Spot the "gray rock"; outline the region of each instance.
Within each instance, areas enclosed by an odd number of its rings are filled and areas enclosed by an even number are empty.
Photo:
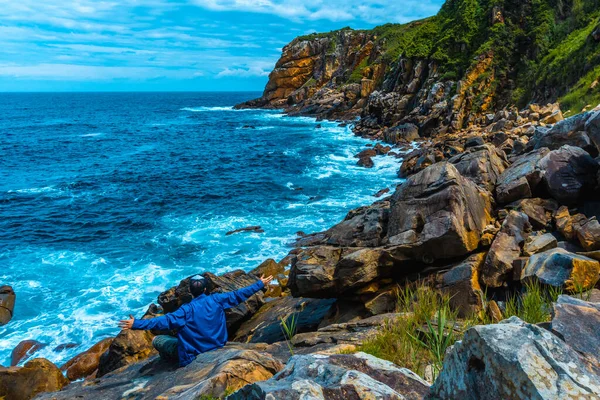
[[[281,326],[281,320],[287,320],[293,315],[296,322],[296,333],[315,331],[325,316],[326,316],[335,300],[331,299],[314,299],[296,298],[289,296],[277,298],[265,304],[247,321],[242,324],[237,330],[232,340],[236,342],[267,343],[272,343],[285,340],[285,336]]]
[[[600,336],[597,329],[600,325],[600,303],[594,303],[563,295],[560,295],[553,308],[553,318],[551,324],[552,331],[556,334],[575,350],[584,356],[590,358],[598,366],[600,366]]]
[[[590,139],[584,130],[587,121],[590,115],[589,113],[581,113],[556,123],[551,129],[547,130],[538,128],[535,133],[532,139],[535,149],[546,147],[554,151],[564,145],[569,145],[583,148],[587,148],[592,145]]]
[[[182,368],[178,368],[155,357],[143,362],[137,363],[117,372],[98,379],[73,383],[60,392],[40,395],[39,400],[65,400],[69,399],[94,400],[119,400],[125,398],[151,399],[164,398],[175,400],[195,399],[204,397],[220,397],[228,390],[235,390],[255,381],[268,379],[281,370],[283,365],[269,354],[260,351],[260,347],[248,345],[228,345],[226,347],[201,354],[191,364]]]
[[[499,177],[504,171],[508,164],[503,153],[491,144],[469,148],[464,152],[454,157],[449,160],[463,176],[469,178],[481,187],[493,193]]]
[[[300,247],[311,246],[318,244],[324,244],[336,246],[351,247],[376,247],[381,245],[387,232],[387,226],[389,217],[390,203],[388,199],[384,199],[367,206],[361,207],[350,211],[342,221],[326,231],[306,236],[296,241],[295,245]]]
[[[545,156],[537,163],[537,167],[543,171],[543,180],[547,189],[551,196],[562,204],[574,204],[582,198],[585,193],[592,190],[596,185],[596,175],[598,171],[598,165],[592,157],[585,151],[582,148],[565,145],[559,149],[552,151]]]
[[[493,241],[481,271],[481,280],[487,287],[500,287],[507,281],[512,279],[513,263],[521,254],[521,249],[531,230],[531,226],[528,218],[526,214],[515,211],[511,211],[504,221],[500,230]]]
[[[544,329],[535,325],[525,323],[515,316],[499,324],[473,327],[466,332],[462,340],[456,343],[445,359],[442,372],[431,388],[430,399],[492,400],[503,399],[525,399],[529,400],[578,398],[585,399],[600,399],[600,381],[597,374],[579,354],[556,336]]]
[[[491,195],[460,174],[453,164],[446,162],[439,162],[408,178],[396,191],[391,200],[391,212],[388,233],[390,249],[395,255],[399,253],[420,261],[431,262],[436,259],[452,258],[468,254],[478,247],[482,232],[492,219]]]
[[[408,124],[403,124],[384,130],[384,141],[391,144],[394,144],[406,142],[411,142],[416,140],[420,138],[419,134],[419,130],[417,126],[413,124],[407,123]]]
[[[557,248],[540,253],[531,256],[527,265],[523,270],[520,278],[525,281],[535,279],[544,284],[564,288],[571,291],[589,289],[594,286],[598,279],[600,271],[600,262],[587,257],[569,252],[561,248]]]
[[[534,254],[546,251],[558,247],[558,242],[555,236],[550,233],[546,233],[546,234],[530,237],[530,240],[526,243],[524,247],[523,254],[527,256],[531,256]]]
[[[428,384],[411,371],[404,368],[400,368],[390,362],[379,359],[364,353],[355,354],[319,355],[301,355],[292,357],[284,369],[271,379],[249,385],[229,396],[228,400],[248,400],[269,399],[286,400],[309,399],[315,400],[336,399],[380,399],[399,400],[403,399],[412,400],[423,399],[428,391]]]
[[[537,162],[550,152],[548,148],[542,148],[519,157],[514,160],[512,165],[504,171],[498,179],[496,191],[496,198],[499,203],[504,204],[513,202],[520,199],[532,197],[537,186],[542,181],[542,173],[537,167]]]

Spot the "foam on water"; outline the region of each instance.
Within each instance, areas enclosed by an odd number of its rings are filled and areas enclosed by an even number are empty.
[[[248,94],[153,94],[152,99],[144,95],[64,94],[64,103],[35,94],[22,100],[55,123],[16,129],[17,136],[0,137],[0,149],[5,150],[8,168],[0,171],[0,284],[12,284],[18,296],[13,322],[0,328],[0,364],[7,365],[11,350],[22,340],[33,339],[49,344],[38,354],[59,364],[100,340],[118,333],[117,320],[132,314],[140,316],[159,293],[191,275],[208,271],[219,274],[237,269],[250,270],[267,258],[285,258],[298,231],[309,233],[324,230],[343,219],[350,209],[376,201],[372,194],[388,186],[391,190],[399,181],[396,174],[400,161],[392,157],[374,157],[373,169],[357,167],[355,155],[370,141],[352,135],[351,128],[307,117],[288,117],[275,110],[248,110],[239,114],[230,107],[253,96]],[[0,121],[1,131],[12,132],[31,116],[17,112],[18,101],[0,98],[0,106],[9,117]],[[79,140],[56,148],[55,137],[92,135],[102,130],[105,140]],[[71,103],[82,104],[79,113],[88,119],[88,129],[74,123]],[[265,233],[240,233],[228,236],[226,232],[252,225],[260,225]],[[55,352],[56,345],[77,342],[78,348]],[[238,129],[248,124],[257,129]]]
[[[181,111],[198,112],[226,112],[231,111],[235,112],[252,111],[251,109],[236,109],[231,106],[222,107],[218,106],[210,107],[205,106],[202,106],[198,107],[185,107],[180,109]]]

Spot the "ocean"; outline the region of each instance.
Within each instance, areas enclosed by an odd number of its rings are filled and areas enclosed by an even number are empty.
[[[45,357],[59,365],[103,338],[118,334],[117,320],[132,314],[140,317],[157,295],[187,276],[208,271],[218,274],[237,269],[251,270],[267,258],[282,259],[299,230],[307,233],[324,230],[341,220],[350,209],[375,202],[374,192],[397,185],[398,160],[392,157],[376,157],[374,169],[358,167],[354,155],[371,142],[353,135],[349,127],[305,117],[288,117],[276,110],[232,110],[233,104],[258,97],[261,93],[0,93],[0,284],[12,285],[17,294],[15,316],[9,324],[0,328],[0,364],[9,366],[11,350],[22,340],[34,339],[48,345],[34,356]],[[265,233],[242,233],[226,236],[227,231],[259,224]],[[76,347],[56,352],[57,345],[76,343]]]

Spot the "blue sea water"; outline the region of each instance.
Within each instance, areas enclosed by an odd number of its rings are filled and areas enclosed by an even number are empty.
[[[118,333],[115,321],[130,314],[141,315],[158,294],[191,274],[207,271],[221,273],[240,268],[249,270],[267,258],[280,259],[286,255],[297,231],[311,232],[323,230],[341,220],[349,209],[374,202],[374,192],[397,184],[398,159],[376,156],[374,169],[358,168],[354,155],[370,142],[354,136],[348,127],[304,117],[288,117],[275,110],[232,110],[231,105],[257,97],[259,93],[49,93],[41,94],[0,94],[0,284],[12,284],[18,296],[13,321],[0,329],[0,364],[8,365],[11,351],[21,340],[34,339],[49,345],[37,354],[60,364],[99,340]],[[265,233],[243,233],[227,236],[225,232],[250,225],[261,225]],[[75,342],[81,346],[61,352],[53,351],[57,345]]]

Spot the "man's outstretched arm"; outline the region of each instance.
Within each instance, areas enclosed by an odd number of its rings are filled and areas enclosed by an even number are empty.
[[[272,281],[273,277],[271,276],[267,277],[261,276],[261,278],[255,283],[247,287],[239,289],[235,291],[224,293],[215,294],[216,301],[221,304],[224,309],[232,308],[247,300],[251,296],[262,289],[266,286]]]
[[[170,330],[182,328],[186,323],[186,309],[185,305],[174,312],[166,314],[166,315],[150,319],[135,319],[130,315],[130,320],[123,320],[119,322],[119,327],[125,330],[129,329],[138,330]]]

